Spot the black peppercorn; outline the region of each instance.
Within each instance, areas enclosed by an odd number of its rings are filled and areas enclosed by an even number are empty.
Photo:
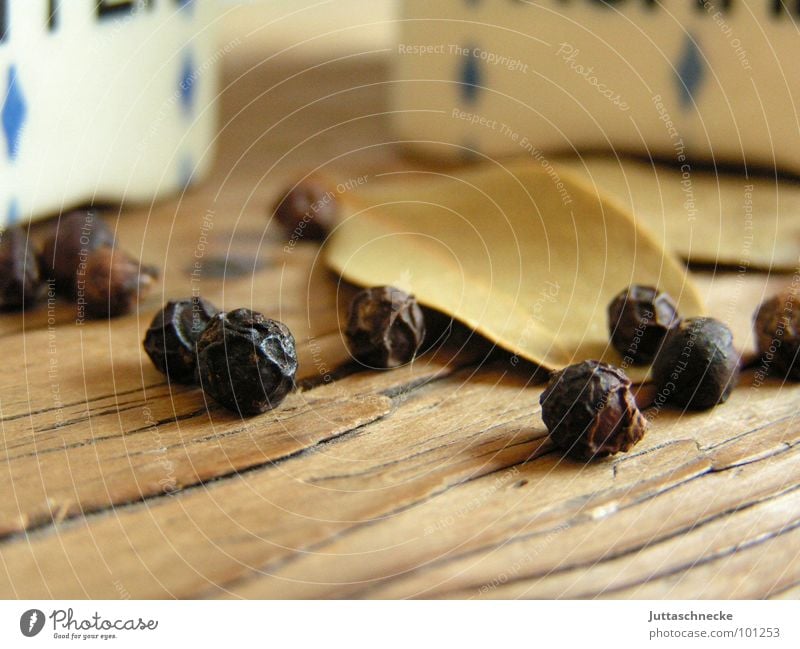
[[[608,308],[609,326],[612,344],[629,364],[644,364],[652,361],[667,333],[680,323],[680,319],[675,304],[669,295],[653,287],[638,285],[633,285],[624,290],[613,299]]]
[[[176,382],[189,383],[195,381],[196,365],[196,347],[197,341],[211,318],[220,311],[210,303],[198,296],[169,302],[156,314],[147,331],[143,343],[144,348],[156,368]]]
[[[297,365],[297,359],[294,339],[286,325],[244,308],[225,313],[217,313],[211,319],[197,342],[197,365],[198,381],[206,393],[227,408],[242,415],[258,414],[277,406],[293,388]]]
[[[729,328],[718,320],[706,317],[688,318],[669,333],[653,364],[652,372],[658,389],[657,400],[671,403],[683,408],[704,410],[726,401],[737,381],[739,372],[739,356],[733,346],[733,337]]]
[[[16,310],[24,308],[35,302],[41,293],[41,282],[36,254],[31,245],[26,230],[18,226],[11,226],[0,233],[0,310]]]
[[[383,286],[365,289],[356,295],[351,303],[346,334],[350,351],[355,359],[369,366],[381,368],[394,368],[411,361],[419,350],[425,338],[425,326],[423,312],[413,296],[393,287]]]
[[[118,316],[130,312],[138,300],[143,299],[149,292],[158,274],[156,269],[141,264],[122,251],[107,246],[90,252],[84,265],[79,266],[74,282],[75,287],[74,292],[79,312],[93,318]]]
[[[756,313],[754,320],[755,337],[759,354],[764,365],[773,373],[792,380],[800,380],[800,318],[800,293],[791,289],[783,291],[762,303]]]
[[[631,382],[621,370],[605,363],[594,361],[584,361],[554,373],[540,399],[543,420],[555,445],[571,457],[582,461],[627,451],[642,439],[647,427],[647,421],[638,408],[631,387]]]
[[[76,274],[80,268],[85,268],[90,254],[98,249],[113,246],[114,240],[113,234],[95,210],[72,212],[61,217],[56,225],[56,231],[45,241],[40,258],[41,271],[43,276],[54,280],[56,288],[61,294],[74,295]]]
[[[289,191],[278,201],[273,210],[276,219],[283,227],[288,235],[295,241],[305,238],[309,240],[324,240],[335,224],[337,216],[337,205],[334,193],[317,181],[313,180],[305,180]]]

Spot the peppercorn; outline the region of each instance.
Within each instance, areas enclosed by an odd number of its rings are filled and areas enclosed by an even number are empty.
[[[414,297],[396,288],[385,286],[364,289],[356,295],[351,303],[346,334],[349,348],[354,358],[360,362],[373,367],[384,368],[394,368],[412,360],[422,345],[425,338],[425,325],[423,312]]]
[[[12,226],[0,233],[0,310],[17,310],[25,308],[34,303],[40,295],[42,288],[36,254],[31,245],[26,230],[18,226]]]
[[[759,354],[765,367],[784,378],[794,380],[800,380],[800,322],[800,295],[796,290],[787,289],[762,303],[756,313],[754,320],[755,337]]]
[[[146,333],[143,345],[146,352],[157,369],[176,382],[191,383],[195,380],[196,366],[196,349],[197,341],[211,318],[220,311],[210,303],[199,296],[168,302],[154,317]]]
[[[605,363],[589,360],[569,366],[551,376],[548,385],[540,397],[543,420],[554,444],[572,458],[585,461],[627,451],[642,439],[647,429],[647,421],[638,408],[631,387],[631,382],[622,370]]]
[[[78,268],[74,282],[75,288],[73,292],[76,297],[79,314],[83,312],[90,317],[113,317],[125,314],[132,310],[138,300],[143,299],[149,292],[158,274],[156,269],[141,264],[122,251],[107,246],[89,253],[85,265]]]
[[[85,267],[90,253],[103,247],[113,247],[114,241],[113,233],[95,210],[74,211],[61,217],[56,225],[56,231],[45,241],[40,258],[41,273],[44,277],[53,278],[57,292],[73,296],[75,289],[75,280],[79,267]]]
[[[668,332],[679,324],[680,320],[675,303],[670,296],[654,287],[638,285],[632,285],[617,295],[611,302],[608,309],[609,327],[613,346],[630,364],[642,364],[649,363],[654,359],[661,344]]]
[[[312,180],[305,180],[290,190],[277,202],[273,209],[274,216],[283,227],[288,235],[295,241],[303,238],[320,241],[325,239],[335,224],[338,212],[336,200],[334,194],[318,181]]]
[[[726,401],[737,381],[739,372],[739,356],[733,346],[733,335],[728,327],[716,319],[704,317],[686,319],[668,334],[653,364],[652,371],[658,390],[656,399],[685,408],[696,410],[708,409]]]
[[[241,308],[227,313],[218,313],[212,317],[197,342],[197,371],[198,381],[206,393],[227,408],[242,415],[258,414],[277,406],[293,388],[297,367],[297,359],[294,337],[285,325],[248,309]]]

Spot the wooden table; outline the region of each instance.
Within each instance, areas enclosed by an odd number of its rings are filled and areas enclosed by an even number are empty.
[[[344,179],[423,163],[405,158],[386,125],[387,61],[371,55],[302,64],[282,56],[260,66],[226,60],[219,159],[213,178],[178,199],[110,215],[123,246],[165,270],[160,289],[140,306],[139,315],[75,325],[72,306],[59,302],[0,318],[2,453],[0,519],[0,594],[21,598],[288,597],[621,597],[795,597],[800,595],[800,431],[797,420],[800,388],[770,380],[759,386],[748,372],[728,403],[704,414],[655,413],[651,432],[631,453],[586,465],[565,461],[550,447],[538,410],[542,374],[518,367],[461,331],[407,368],[389,372],[357,371],[347,364],[339,324],[349,291],[323,268],[317,247],[305,243],[284,254],[282,233],[267,223],[266,208],[287,180],[318,165]],[[140,349],[145,327],[166,298],[190,295],[193,287],[223,308],[248,306],[289,323],[300,345],[302,388],[276,411],[243,421],[204,399],[199,390],[167,385]],[[697,275],[715,312],[745,333],[752,308],[787,277],[734,272]],[[194,261],[203,269],[192,278]]]

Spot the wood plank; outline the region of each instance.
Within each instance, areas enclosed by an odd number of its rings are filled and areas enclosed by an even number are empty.
[[[654,579],[645,584],[616,592],[615,596],[621,598],[674,598],[676,592],[693,592],[696,599],[751,599],[768,597],[772,591],[779,591],[800,579],[800,557],[797,550],[800,539],[800,528],[796,525],[787,531],[769,536],[761,543],[739,549],[734,553],[700,565],[692,564],[691,569],[686,569],[659,579]]]
[[[522,386],[516,381],[494,387],[493,400],[484,400],[481,416],[463,406],[473,401],[499,378],[483,371],[456,389],[445,379],[394,397],[402,406],[371,426],[351,433],[335,443],[317,447],[317,452],[303,453],[272,468],[237,475],[228,480],[95,518],[84,524],[73,523],[40,536],[39,543],[16,537],[2,548],[8,573],[1,579],[0,592],[76,592],[85,590],[95,596],[112,592],[114,580],[107,571],[89,570],[79,578],[60,570],[65,556],[73,564],[97,565],[102,556],[112,564],[132,596],[201,593],[217,580],[224,582],[263,562],[278,560],[363,521],[382,516],[467,480],[517,463],[535,454],[541,445],[541,430],[529,427],[534,404],[517,398]],[[18,570],[28,575],[33,564],[47,576],[46,583],[36,579],[20,581]],[[440,428],[435,434],[430,428],[430,414],[435,411]],[[132,543],[142,562],[135,565],[122,557],[131,557]],[[86,534],[102,540],[101,547],[85,543]],[[168,591],[153,581],[152,573],[167,581]],[[346,487],[347,481],[356,481],[361,487],[354,490]],[[504,421],[493,428],[489,422]],[[192,566],[191,556],[201,563]]]
[[[24,591],[28,596],[85,591],[93,597],[113,594],[114,580],[121,579],[132,596],[192,596],[230,591],[263,596],[348,594],[342,582],[361,581],[365,564],[386,578],[410,562],[429,562],[466,544],[503,543],[521,531],[549,530],[584,522],[601,521],[612,529],[627,530],[617,514],[711,471],[711,461],[692,439],[672,444],[668,430],[653,433],[662,440],[652,451],[628,459],[622,471],[611,460],[586,466],[562,461],[542,445],[543,431],[535,416],[537,387],[527,387],[517,376],[483,370],[449,377],[403,396],[390,415],[319,449],[325,452],[303,453],[271,469],[252,472],[166,499],[160,499],[34,535],[30,542],[18,537],[3,547],[8,573],[0,592],[9,592],[34,565],[46,575],[46,583],[29,579]],[[794,451],[775,456],[794,462],[763,472],[763,460],[740,468],[752,474],[751,483],[740,477],[720,487],[696,487],[698,502],[705,503],[708,490],[734,502],[750,492],[751,484],[772,494],[799,478],[789,468],[800,462]],[[60,569],[67,556],[75,567],[94,565],[103,557],[117,572],[80,570],[80,579]],[[335,585],[307,587],[285,581],[296,569],[317,583],[329,572],[336,575]],[[361,543],[385,544],[391,550],[369,552],[371,562],[364,562]],[[438,584],[436,571],[429,566],[419,578],[426,584]],[[658,512],[647,518],[657,527],[670,518]],[[312,560],[318,555],[333,557],[324,570]],[[683,524],[689,526],[699,512],[687,508]],[[639,542],[644,543],[653,529],[643,525]],[[591,549],[582,536],[575,551]],[[275,575],[248,582],[251,575]],[[521,390],[531,393],[531,399],[520,399]],[[101,539],[99,548],[85,539]],[[155,572],[167,587],[152,580]],[[734,469],[716,475],[732,476]]]
[[[414,364],[393,372],[356,372],[337,381],[325,382],[340,367],[331,360],[330,349],[340,352],[341,340],[337,333],[306,346],[300,360],[305,363],[305,374],[320,386],[291,394],[278,409],[244,420],[207,400],[198,389],[160,383],[103,396],[2,421],[4,442],[0,485],[15,496],[0,503],[0,535],[83,513],[160,494],[259,465],[275,462],[389,414],[393,401],[382,392],[401,392],[408,386],[422,385],[454,371],[465,360],[434,352],[417,360]]]
[[[639,513],[633,525],[649,525],[651,514],[662,513],[671,517],[658,533],[635,549],[617,555],[617,546],[621,544],[610,538],[611,528],[607,530],[605,541],[610,548],[596,559],[576,568],[542,571],[535,577],[520,577],[523,568],[516,568],[516,563],[507,563],[505,571],[469,592],[461,593],[465,596],[500,598],[538,597],[551,598],[580,598],[614,596],[631,590],[631,585],[658,580],[661,575],[690,572],[707,562],[719,560],[721,566],[738,552],[749,547],[757,548],[763,541],[799,524],[798,515],[799,494],[796,488],[775,497],[769,497],[752,505],[748,499],[761,498],[765,492],[758,490],[739,501],[723,503],[714,501],[692,522],[685,512],[687,496],[679,500],[675,497],[656,511]],[[782,567],[771,562],[759,570],[758,582],[763,590],[749,596],[764,597],[771,591],[770,580],[783,582]],[[723,568],[714,577],[716,597],[725,598],[724,591],[730,577]],[[702,591],[679,588],[673,594],[666,592],[656,594],[657,598],[678,596],[682,593],[696,597],[715,597]],[[758,550],[750,557],[755,560],[764,555]],[[720,507],[726,506],[728,510],[720,512]]]
[[[491,502],[462,517],[448,515],[460,503],[481,499],[478,483],[471,492],[444,496],[436,507],[408,513],[318,549],[313,555],[296,558],[268,577],[247,581],[232,591],[242,597],[259,597],[285,580],[284,596],[313,597],[424,597],[439,596],[474,597],[511,579],[536,576],[536,582],[526,585],[528,597],[559,597],[561,584],[554,590],[540,584],[552,574],[570,571],[584,591],[575,590],[562,596],[585,596],[597,582],[591,581],[592,567],[608,558],[635,551],[681,534],[692,544],[691,531],[705,520],[746,503],[764,499],[787,490],[800,476],[800,453],[795,452],[736,471],[717,473],[676,470],[676,455],[666,447],[666,459],[654,477],[593,494],[570,511],[560,511],[558,517],[548,516],[539,499],[524,496],[525,489],[543,489],[550,481],[549,477],[536,479],[528,466],[521,468],[520,477],[529,481],[521,490],[507,486],[490,495]],[[787,508],[782,517],[797,518],[796,509]],[[690,547],[696,554],[699,545]],[[651,568],[660,564],[647,562]]]
[[[769,595],[769,599],[795,600],[800,599],[800,582],[795,582],[782,590],[778,587]]]

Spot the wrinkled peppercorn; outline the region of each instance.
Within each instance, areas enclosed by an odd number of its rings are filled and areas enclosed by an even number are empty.
[[[726,401],[737,381],[739,372],[739,356],[733,346],[733,337],[729,328],[721,322],[712,318],[698,317],[687,319],[669,333],[653,364],[652,372],[658,389],[656,401],[668,402],[683,408],[698,410],[708,409]]]
[[[191,384],[195,379],[197,360],[196,347],[197,341],[211,318],[219,312],[210,302],[198,297],[170,301],[156,314],[147,331],[142,345],[156,368],[174,381]]]
[[[75,294],[75,280],[79,267],[85,266],[91,253],[101,248],[113,246],[114,241],[113,234],[95,210],[72,212],[61,217],[56,225],[56,231],[45,241],[40,258],[41,271],[43,276],[54,280],[57,291],[69,295]]]
[[[411,361],[419,350],[425,338],[425,326],[423,312],[413,296],[393,287],[383,286],[365,289],[356,295],[351,303],[346,334],[350,351],[355,359],[369,366],[381,368],[394,368]]]
[[[286,325],[243,307],[227,313],[218,313],[212,317],[197,342],[197,363],[198,381],[206,393],[227,408],[242,415],[258,414],[277,406],[293,388],[297,365],[297,359],[294,339]]]
[[[621,370],[605,363],[594,361],[584,361],[554,373],[540,399],[543,420],[555,445],[574,459],[587,460],[627,451],[642,439],[647,427],[647,421],[638,408],[631,387],[631,382]]]
[[[28,238],[27,231],[18,226],[11,226],[0,233],[0,310],[16,310],[25,308],[35,302],[41,293],[41,283],[37,258]]]
[[[763,302],[755,314],[754,324],[756,343],[763,365],[772,373],[791,380],[800,380],[800,293],[789,289]]]
[[[612,344],[629,364],[642,364],[651,362],[668,332],[680,323],[676,306],[670,296],[653,287],[637,285],[633,285],[624,290],[613,299],[608,308],[609,324]]]
[[[305,180],[292,189],[274,206],[273,211],[276,219],[282,226],[290,237],[295,241],[304,238],[311,240],[324,240],[335,224],[337,216],[337,204],[334,194],[319,182],[314,180]]]
[[[158,274],[157,270],[148,266],[144,266],[120,250],[104,246],[88,254],[85,266],[79,266],[74,282],[75,288],[73,292],[76,297],[79,313],[83,311],[90,317],[112,317],[125,314],[132,310],[137,301],[145,297],[149,292]]]

